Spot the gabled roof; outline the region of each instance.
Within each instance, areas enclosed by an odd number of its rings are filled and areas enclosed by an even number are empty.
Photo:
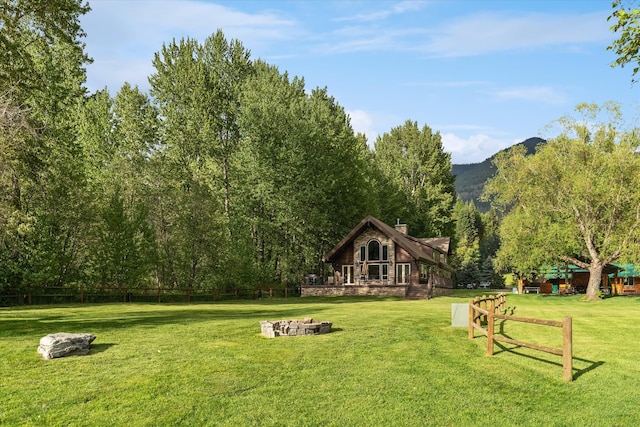
[[[339,251],[354,241],[357,236],[366,228],[370,226],[377,229],[410,254],[413,258],[434,263],[434,260],[429,249],[436,249],[444,253],[448,252],[450,238],[446,237],[438,238],[419,239],[402,233],[390,226],[372,216],[367,216],[330,251],[324,257],[324,262],[330,262]]]
[[[424,238],[418,239],[428,245],[434,248],[439,250],[442,254],[448,254],[450,247],[450,237],[438,237],[434,238]]]

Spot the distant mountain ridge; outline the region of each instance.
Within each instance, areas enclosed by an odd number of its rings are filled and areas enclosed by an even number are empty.
[[[485,182],[495,174],[496,169],[493,164],[493,160],[498,153],[480,163],[468,164],[456,164],[452,165],[452,173],[456,176],[455,183],[455,187],[458,197],[464,201],[468,201],[473,200],[476,206],[479,210],[484,212],[489,210],[489,204],[478,200],[484,190]],[[526,149],[527,156],[536,152],[536,147],[540,144],[546,143],[546,140],[538,137],[532,137],[516,145],[523,145]],[[500,151],[506,151],[512,147]]]

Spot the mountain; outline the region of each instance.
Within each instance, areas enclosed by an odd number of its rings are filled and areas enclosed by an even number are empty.
[[[481,202],[478,200],[482,193],[487,180],[495,174],[496,169],[493,164],[493,160],[498,153],[480,163],[468,164],[452,165],[452,173],[456,176],[455,183],[455,187],[458,197],[465,201],[473,200],[476,206],[480,211],[485,212],[490,208],[489,203],[485,202]],[[535,153],[537,146],[546,142],[543,138],[533,137],[515,145],[525,145],[527,155]],[[502,151],[510,149],[510,147]]]

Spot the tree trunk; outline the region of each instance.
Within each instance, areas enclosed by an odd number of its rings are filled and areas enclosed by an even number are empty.
[[[600,261],[593,260],[589,266],[589,280],[586,293],[586,301],[593,301],[600,299],[599,293],[602,276],[602,274],[604,267],[604,263]]]

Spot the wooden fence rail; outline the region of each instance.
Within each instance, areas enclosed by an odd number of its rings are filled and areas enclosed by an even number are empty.
[[[564,317],[562,321],[558,321],[528,318],[499,314],[499,310],[505,310],[506,296],[502,294],[494,297],[477,297],[469,301],[469,317],[468,334],[470,339],[474,339],[476,330],[487,337],[487,354],[493,357],[495,341],[502,342],[562,356],[563,360],[563,381],[573,381],[573,368],[572,361],[573,357],[572,340],[572,317]],[[525,323],[562,328],[563,346],[559,348],[548,347],[509,338],[495,334],[495,319],[508,320]],[[484,322],[486,329],[482,327]]]
[[[227,299],[251,298],[258,299],[279,297],[283,296],[286,298],[292,294],[287,288],[259,288],[254,290],[233,288],[228,290],[195,288],[162,288],[154,287],[125,289],[121,288],[80,286],[76,287],[66,286],[56,286],[43,288],[29,288],[19,291],[0,293],[0,304],[17,305],[27,305],[40,304],[44,302],[86,302],[107,300],[112,301],[130,302],[135,301],[172,302],[213,301]]]

